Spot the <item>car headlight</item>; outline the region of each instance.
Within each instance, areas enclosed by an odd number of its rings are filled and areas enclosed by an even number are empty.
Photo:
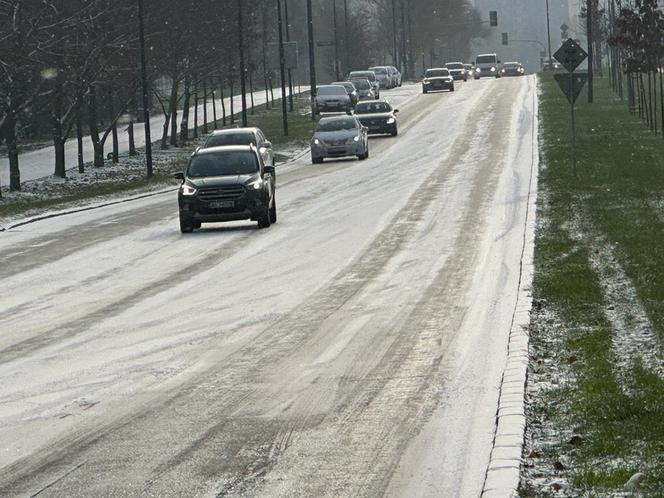
[[[424,81],[423,79],[423,84],[427,85],[430,84],[430,81],[425,79]]]
[[[356,142],[359,142],[360,138],[359,134],[358,136],[356,136],[352,139]]]
[[[248,185],[249,188],[253,188],[255,190],[260,190],[263,186],[263,180],[259,178],[254,182]]]
[[[196,188],[190,185],[184,184],[180,187],[180,193],[185,196],[192,196],[196,194],[197,190]]]
[[[321,142],[320,141],[318,138],[314,138],[313,143],[316,145],[320,145]]]
[[[480,71],[481,73],[481,69],[479,67],[475,69],[475,72],[479,73]]]
[[[491,69],[491,72],[495,72],[496,70],[495,66],[494,68],[493,66]]]
[[[391,117],[387,120],[387,124],[394,124],[396,121],[397,120],[393,117]]]

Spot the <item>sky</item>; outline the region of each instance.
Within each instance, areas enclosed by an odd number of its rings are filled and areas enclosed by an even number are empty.
[[[522,62],[530,72],[540,69],[541,52],[548,53],[546,18],[546,0],[471,0],[483,18],[489,19],[489,11],[494,10],[498,11],[498,27],[491,28],[491,34],[486,40],[476,39],[473,48],[473,53],[496,52],[502,61],[515,60]],[[564,23],[571,27],[576,27],[577,22],[570,22],[570,10],[576,11],[576,5],[570,7],[570,3],[576,4],[578,0],[549,0],[551,35],[551,52],[555,52],[562,42],[560,26]],[[502,45],[502,36],[504,32],[508,33],[509,43],[506,47]]]

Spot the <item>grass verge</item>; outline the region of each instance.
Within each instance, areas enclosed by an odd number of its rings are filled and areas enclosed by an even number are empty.
[[[531,363],[529,372],[527,441],[520,496],[625,496],[625,483],[637,472],[644,473],[640,496],[664,497],[664,382],[660,371],[664,333],[664,139],[653,134],[612,94],[607,79],[595,78],[595,104],[588,104],[583,93],[577,104],[577,138],[578,176],[573,175],[570,157],[569,106],[550,74],[541,75],[542,91],[540,105],[542,160],[535,261],[534,306],[531,327]],[[653,339],[646,348],[639,342],[644,336]]]

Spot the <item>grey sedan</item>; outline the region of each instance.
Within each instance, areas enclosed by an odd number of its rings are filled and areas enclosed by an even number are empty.
[[[367,159],[369,155],[368,129],[364,127],[356,116],[335,116],[321,118],[317,125],[311,141],[311,157],[314,164],[322,163],[325,157],[339,157],[356,156],[361,160]]]
[[[351,112],[354,106],[344,86],[338,85],[325,85],[317,87],[317,89],[314,104],[314,111],[317,115],[322,112]]]

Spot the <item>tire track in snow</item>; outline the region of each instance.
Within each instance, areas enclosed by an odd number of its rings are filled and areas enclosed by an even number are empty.
[[[155,457],[147,453],[150,448],[136,447],[136,440],[164,440],[163,427],[167,420],[177,420],[179,413],[187,412],[191,417],[187,422],[194,432],[210,426],[210,415],[214,413],[219,421],[179,452],[185,460],[176,458],[165,468],[175,470],[183,463],[200,464],[194,456],[204,450],[216,449],[215,456],[197,471],[209,479],[217,476],[221,468],[232,466],[235,472],[261,477],[265,459],[261,455],[267,448],[269,456],[267,462],[274,462],[281,448],[287,448],[288,444],[274,444],[293,430],[320,425],[320,418],[311,412],[294,423],[292,419],[268,421],[259,414],[246,413],[262,396],[261,389],[275,367],[289,361],[292,354],[305,342],[315,341],[320,335],[317,325],[335,315],[379,274],[384,266],[398,253],[419,222],[420,211],[434,200],[441,186],[429,178],[423,184],[428,186],[417,192],[398,216],[406,220],[389,226],[358,260],[340,274],[333,283],[318,292],[302,305],[262,333],[258,339],[224,360],[223,371],[207,372],[189,391],[176,391],[173,397],[155,404],[144,412],[131,415],[91,434],[78,434],[69,445],[63,442],[63,448],[23,462],[14,469],[30,480],[31,469],[37,473],[48,469],[51,461],[74,458],[86,451],[93,452],[95,443],[118,442],[113,445],[120,453],[126,449],[130,453],[114,461],[126,466],[145,464]],[[104,482],[87,480],[104,474],[103,457],[95,460],[96,470],[84,470],[92,474],[75,478],[88,493],[103,489]],[[172,427],[175,431],[167,436],[191,441],[192,434],[181,427]],[[386,360],[386,366],[400,361],[403,343],[393,350],[391,363]],[[145,494],[153,492],[159,488],[150,486]],[[211,401],[206,395],[211,393],[218,395]],[[282,383],[287,384],[294,379],[284,378]],[[178,477],[175,471],[170,484]],[[467,229],[469,237],[474,230]],[[388,382],[386,375],[379,377]]]

